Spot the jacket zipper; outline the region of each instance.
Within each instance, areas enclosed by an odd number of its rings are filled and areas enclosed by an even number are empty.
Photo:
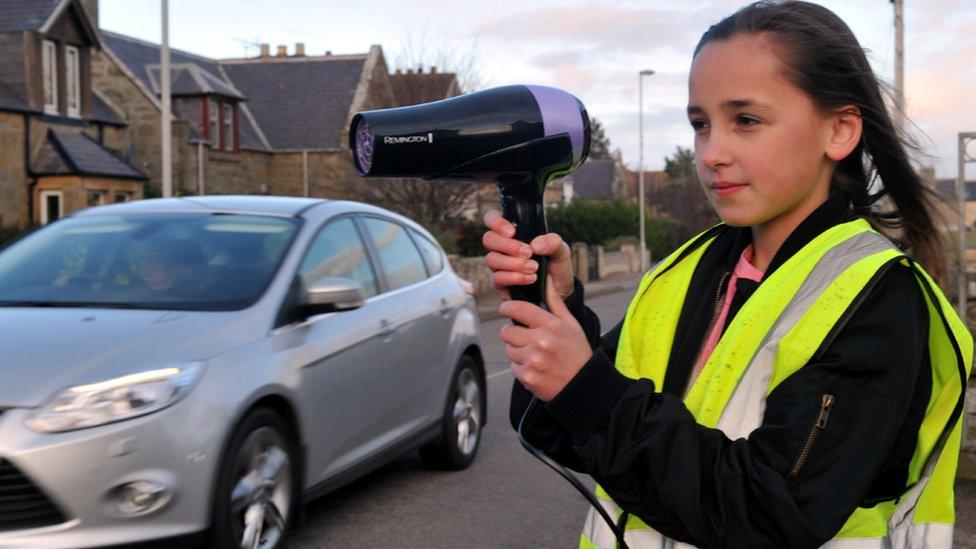
[[[685,380],[683,396],[685,398],[690,390],[693,376],[712,331],[716,323],[721,310],[720,306],[723,293],[723,287],[730,273],[725,271],[722,276],[717,287],[713,308],[713,312],[710,320],[705,332],[697,353]]]
[[[823,430],[826,426],[829,415],[835,399],[834,395],[828,394],[823,394],[821,404],[820,412],[813,426],[810,431],[805,444],[801,452],[793,466],[789,474],[790,477],[796,477],[809,456],[818,433]]]

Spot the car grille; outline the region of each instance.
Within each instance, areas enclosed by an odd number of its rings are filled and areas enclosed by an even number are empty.
[[[35,484],[10,462],[0,459],[0,531],[18,530],[60,524],[66,520],[62,513]]]

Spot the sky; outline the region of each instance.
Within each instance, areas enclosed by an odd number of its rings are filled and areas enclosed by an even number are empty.
[[[357,0],[170,0],[170,46],[214,58],[256,56],[258,43],[287,46],[292,54],[295,42],[304,42],[307,55],[365,53],[373,43],[381,46],[390,69],[418,63],[462,66],[475,75],[480,88],[517,83],[558,86],[576,95],[605,127],[613,149],[620,148],[624,162],[634,170],[639,164],[639,130],[638,71],[651,68],[656,74],[644,77],[644,169],[663,169],[664,158],[679,146],[691,148],[693,134],[686,117],[688,72],[693,48],[706,28],[745,3],[741,0],[659,0],[655,1],[521,0]],[[957,177],[957,133],[976,132],[976,0],[905,0],[905,70],[907,111],[916,139],[925,151],[916,164],[934,166],[939,177]],[[889,83],[894,79],[893,7],[889,0],[814,0],[837,13],[853,29],[880,79]],[[100,0],[100,27],[158,43],[161,37],[160,0]],[[966,173],[976,178],[975,162]],[[970,156],[976,158],[976,143],[970,147]]]

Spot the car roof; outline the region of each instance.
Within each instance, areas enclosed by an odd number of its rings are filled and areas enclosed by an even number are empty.
[[[198,196],[158,199],[147,199],[86,209],[73,215],[112,215],[138,213],[191,212],[202,213],[213,212],[245,214],[243,213],[295,217],[310,208],[329,201],[323,199],[271,196],[245,196]]]
[[[371,213],[381,215],[398,220],[432,237],[422,226],[410,219],[389,210],[368,204],[353,201],[281,196],[265,196],[243,195],[238,196],[223,195],[219,196],[193,196],[161,199],[146,199],[89,208],[72,214],[72,216],[88,216],[170,212],[185,213],[222,213],[264,215],[286,217],[300,217],[313,220],[320,220],[341,213]]]

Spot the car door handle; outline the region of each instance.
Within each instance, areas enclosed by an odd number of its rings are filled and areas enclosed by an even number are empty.
[[[394,332],[396,328],[392,322],[386,319],[381,319],[379,329],[377,336],[386,337]]]
[[[440,307],[438,310],[439,314],[443,315],[447,315],[451,312],[453,308],[449,302],[445,297],[440,300]]]

